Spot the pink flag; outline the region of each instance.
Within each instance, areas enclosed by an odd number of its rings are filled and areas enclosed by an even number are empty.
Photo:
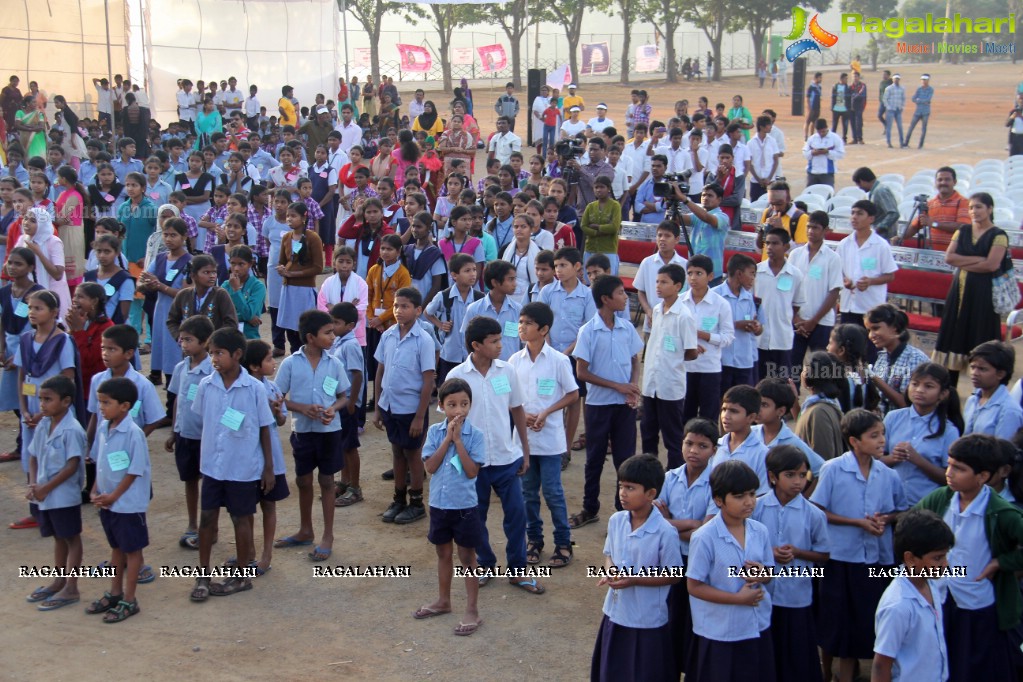
[[[399,52],[401,61],[401,70],[411,72],[425,72],[429,71],[432,65],[432,58],[428,50],[421,46],[405,44],[397,44],[396,46]]]
[[[508,64],[507,57],[504,47],[500,44],[495,44],[491,45],[477,47],[484,73],[490,73],[502,70],[506,68]]]

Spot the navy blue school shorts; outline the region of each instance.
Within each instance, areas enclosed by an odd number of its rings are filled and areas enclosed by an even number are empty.
[[[128,553],[139,551],[149,545],[148,527],[145,513],[138,512],[128,513],[120,513],[105,509],[100,509],[100,519],[110,547]]]
[[[261,481],[226,481],[204,476],[202,480],[200,506],[200,510],[211,510],[225,507],[231,516],[247,516],[254,515],[261,493]]]
[[[37,512],[37,518],[41,537],[55,537],[59,539],[68,539],[80,535],[82,531],[82,518],[80,505],[44,510],[40,508]]]
[[[180,434],[175,434],[175,461],[179,475],[179,479],[184,482],[197,480],[201,477],[200,468],[200,459],[201,441],[182,437]]]
[[[340,449],[341,430],[326,432],[292,432],[290,438],[295,464],[295,474],[300,477],[307,475],[318,469],[320,475],[332,475],[341,470],[343,463],[343,455]]]
[[[275,477],[275,484],[273,489],[268,492],[264,492],[260,486],[259,492],[259,501],[276,502],[281,501],[289,497],[290,493],[286,474],[277,474]]]
[[[415,419],[415,414],[394,414],[386,410],[381,410],[382,418],[386,431],[388,440],[391,444],[396,445],[403,450],[413,451],[421,449],[425,440],[426,432],[429,425],[428,417],[424,415],[421,434],[417,437],[410,436],[410,429]]]
[[[353,414],[349,414],[347,409],[342,409],[340,413],[341,421],[341,429],[340,450],[342,454],[342,467],[343,465],[343,453],[359,448],[361,444],[359,437],[359,410],[357,409]]]
[[[463,509],[441,509],[430,506],[430,524],[428,535],[429,542],[436,545],[445,545],[454,540],[455,544],[461,547],[474,548],[482,544],[482,526],[478,512],[478,508],[474,507]]]

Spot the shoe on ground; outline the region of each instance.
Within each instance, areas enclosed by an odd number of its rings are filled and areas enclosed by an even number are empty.
[[[393,501],[386,511],[382,515],[382,520],[387,523],[394,523],[397,516],[405,510],[406,506],[405,504],[397,501]]]
[[[391,469],[386,471],[381,474],[381,478],[386,481],[394,481],[394,473],[393,469]]]
[[[400,525],[409,524],[419,520],[425,517],[426,513],[424,505],[421,504],[407,505],[394,519],[394,523]]]

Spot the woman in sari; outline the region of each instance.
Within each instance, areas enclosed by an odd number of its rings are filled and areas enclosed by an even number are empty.
[[[444,160],[445,176],[450,172],[451,162],[456,159],[463,159],[470,167],[475,155],[476,147],[472,137],[464,128],[464,117],[460,115],[453,115],[450,122],[450,129],[443,133],[438,143],[437,148]]]
[[[221,115],[216,109],[211,97],[206,97],[203,102],[203,110],[198,114],[195,122],[196,140],[194,149],[202,150],[211,144],[211,135],[215,132],[223,132],[223,123]]]
[[[472,137],[472,148],[475,149],[480,138],[480,129],[478,124],[474,117],[468,113],[464,102],[460,100],[456,100],[453,104],[452,109],[452,119],[456,116],[462,116],[463,120],[462,129]],[[475,158],[476,154],[473,154],[470,160],[470,175],[474,175]],[[452,131],[452,127],[451,120],[449,119],[446,131]]]
[[[970,196],[969,211],[973,223],[955,232],[945,254],[945,262],[957,269],[947,297],[932,359],[950,370],[954,386],[960,370],[967,366],[969,352],[981,343],[1001,339],[1001,318],[995,311],[992,296],[992,283],[995,277],[1007,271],[1014,276],[1012,263],[1008,256],[1008,235],[992,223],[994,204],[992,197],[983,191]]]
[[[46,130],[47,126],[44,112],[39,109],[36,96],[30,94],[23,99],[22,108],[16,114],[15,128],[19,133],[22,148],[26,150],[26,160],[36,156],[46,159]]]
[[[69,166],[62,166],[57,171],[57,184],[62,190],[55,203],[55,218],[53,222],[57,228],[59,237],[65,248],[65,275],[69,288],[77,286],[82,280],[85,272],[86,250],[83,217],[84,198],[86,191],[78,181],[77,172]]]
[[[467,104],[467,108],[466,113],[471,116],[473,113],[473,99],[472,92],[468,84],[467,79],[463,77],[460,81],[461,90],[462,96],[465,100]]]
[[[377,116],[377,111],[376,88],[374,84],[372,75],[367,75],[365,84],[362,89],[363,107],[363,113],[368,114],[371,121]]]

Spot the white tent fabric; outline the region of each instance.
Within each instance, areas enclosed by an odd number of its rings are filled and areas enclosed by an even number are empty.
[[[154,118],[162,122],[176,117],[175,83],[179,78],[224,80],[231,76],[238,78],[238,87],[247,97],[249,84],[260,86],[259,100],[271,114],[275,114],[281,86],[287,84],[295,87],[295,95],[302,104],[311,104],[317,92],[333,99],[337,94],[339,15],[336,0],[146,0],[145,60]]]
[[[0,76],[5,86],[9,75],[19,75],[22,93],[28,93],[28,81],[35,80],[50,98],[59,93],[82,115],[95,116],[96,93],[91,81],[93,77],[103,77],[108,74],[107,49],[108,42],[107,23],[104,18],[104,0],[6,0],[0,4]],[[109,0],[109,38],[112,73],[128,74],[128,39],[126,2]]]

